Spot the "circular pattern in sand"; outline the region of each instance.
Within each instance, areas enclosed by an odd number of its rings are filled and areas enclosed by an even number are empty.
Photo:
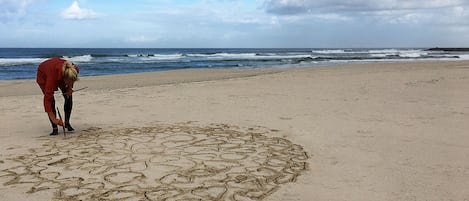
[[[90,128],[67,140],[51,139],[40,148],[34,149],[24,155],[3,159],[4,163],[12,166],[0,171],[0,176],[5,186],[26,185],[31,186],[28,193],[35,193],[41,191],[53,191],[55,199],[64,200],[260,200],[273,193],[284,183],[295,182],[298,176],[308,168],[307,160],[308,156],[302,147],[282,138],[268,137],[270,130],[261,128],[250,128],[246,129],[227,125],[196,126],[188,124],[172,124],[150,127],[121,129],[110,131],[105,131],[98,128]]]

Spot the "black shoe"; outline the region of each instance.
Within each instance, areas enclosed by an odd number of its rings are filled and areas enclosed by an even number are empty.
[[[51,131],[50,136],[53,136],[58,135],[58,129],[54,128],[52,132]]]
[[[69,124],[71,123],[66,123],[65,125],[65,129],[66,127],[68,131],[74,131],[75,129]]]

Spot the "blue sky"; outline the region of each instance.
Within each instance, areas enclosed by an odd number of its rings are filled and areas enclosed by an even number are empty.
[[[111,1],[99,0],[0,0],[0,47],[114,47],[189,48],[246,48],[267,48],[271,47],[286,48],[302,47],[313,48],[366,47],[469,47],[469,0],[282,0],[115,0]]]

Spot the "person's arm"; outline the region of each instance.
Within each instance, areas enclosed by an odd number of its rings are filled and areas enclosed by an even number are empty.
[[[56,118],[55,114],[53,113],[52,102],[53,94],[54,90],[50,91],[46,89],[46,91],[44,95],[44,105],[45,111],[46,111],[48,115],[50,120],[54,123],[58,125],[62,126],[65,124],[61,120]]]
[[[45,113],[46,111],[48,115],[50,120],[54,123],[58,125],[63,126],[64,124],[61,120],[56,118],[55,114],[53,113],[52,102],[54,97],[54,92],[57,86],[56,83],[56,79],[55,81],[56,76],[54,75],[53,71],[50,71],[48,76],[46,80],[45,86],[44,97],[44,103]]]
[[[65,95],[69,97],[72,96],[73,91],[74,81],[65,81],[65,88],[66,86],[65,92],[66,94]]]

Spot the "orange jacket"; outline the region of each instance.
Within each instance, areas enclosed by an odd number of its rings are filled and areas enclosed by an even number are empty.
[[[67,87],[62,77],[63,65],[66,60],[59,58],[51,58],[39,64],[38,68],[36,81],[40,87],[44,95],[44,106],[45,112],[52,112],[52,108],[51,104],[54,96],[54,91],[57,91],[59,87],[65,92]],[[74,65],[75,69],[79,72],[78,66]]]

